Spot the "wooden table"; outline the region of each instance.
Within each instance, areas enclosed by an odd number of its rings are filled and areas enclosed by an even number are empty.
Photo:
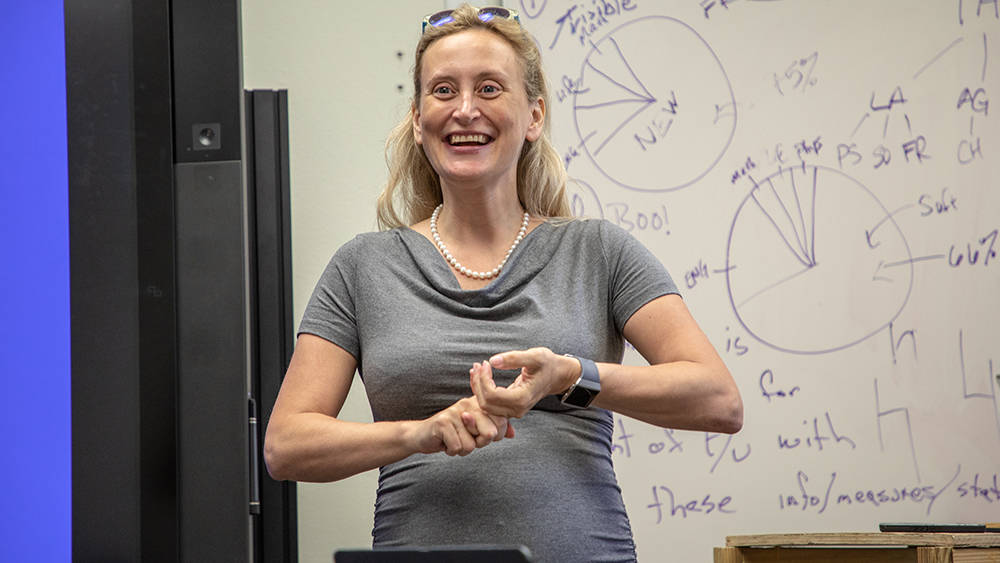
[[[725,563],[804,562],[809,563],[844,562],[897,563],[908,562],[931,563],[1000,563],[1000,533],[892,533],[815,533],[744,535],[726,537],[726,547],[714,547],[714,563]]]

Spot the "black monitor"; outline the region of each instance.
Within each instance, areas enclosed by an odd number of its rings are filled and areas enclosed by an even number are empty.
[[[386,547],[373,549],[344,549],[336,551],[333,556],[334,563],[466,563],[473,560],[479,563],[531,563],[533,559],[527,547],[517,546],[467,545],[463,546]]]

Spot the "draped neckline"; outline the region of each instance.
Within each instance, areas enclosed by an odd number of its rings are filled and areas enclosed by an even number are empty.
[[[396,229],[400,240],[413,260],[413,264],[431,287],[450,298],[472,306],[487,306],[502,300],[513,291],[531,281],[547,264],[558,245],[557,237],[552,236],[554,227],[547,221],[540,224],[528,233],[515,250],[499,275],[482,288],[465,289],[461,287],[454,271],[432,242],[423,235],[409,227],[400,227]]]

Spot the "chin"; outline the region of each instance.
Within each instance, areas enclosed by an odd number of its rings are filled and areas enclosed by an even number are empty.
[[[451,168],[446,168],[443,172],[439,172],[439,176],[444,179],[454,182],[470,182],[482,180],[489,176],[489,171],[480,167],[470,168],[472,167],[455,167]]]

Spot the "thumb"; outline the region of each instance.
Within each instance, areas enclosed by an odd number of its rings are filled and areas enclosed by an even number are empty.
[[[492,356],[489,360],[490,366],[496,369],[516,369],[524,367],[529,367],[529,355],[527,351],[508,351]]]

